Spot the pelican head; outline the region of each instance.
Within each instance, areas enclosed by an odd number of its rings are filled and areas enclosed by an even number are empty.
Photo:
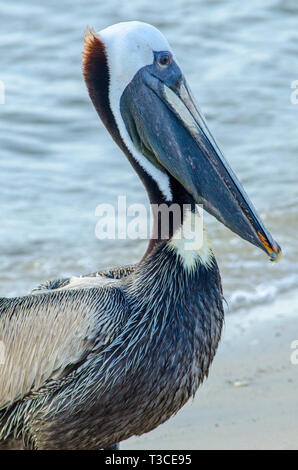
[[[262,249],[274,260],[278,260],[282,251],[263,224],[240,183],[227,162],[211,133],[202,114],[191,93],[185,78],[170,46],[161,32],[151,25],[136,21],[116,24],[96,33],[87,29],[83,57],[83,72],[90,96],[101,118],[114,139],[127,155],[147,187],[148,192],[157,195],[150,200],[170,202],[175,199],[174,194],[180,187],[180,194],[186,194],[194,203],[203,205],[206,210],[239,236]]]

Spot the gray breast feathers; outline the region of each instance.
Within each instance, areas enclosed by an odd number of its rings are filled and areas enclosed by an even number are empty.
[[[120,288],[116,286],[116,282],[109,283],[103,286],[91,284],[88,279],[87,285],[77,284],[77,288],[62,288],[42,292],[15,299],[0,298],[0,339],[4,346],[4,360],[0,367],[0,409],[4,408],[27,395],[36,391],[45,385],[47,381],[58,380],[80,363],[93,351],[102,349],[114,339],[121,331],[128,315],[128,310],[125,297]]]

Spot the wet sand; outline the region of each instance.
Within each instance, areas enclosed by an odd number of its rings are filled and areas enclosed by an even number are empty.
[[[121,444],[121,449],[298,449],[298,365],[291,364],[291,356],[294,351],[291,347],[292,342],[298,339],[298,292],[282,295],[274,303],[261,305],[249,311],[227,316],[221,343],[216,357],[211,368],[209,377],[197,393],[195,399],[191,401],[173,418],[155,430],[143,436],[129,439]]]

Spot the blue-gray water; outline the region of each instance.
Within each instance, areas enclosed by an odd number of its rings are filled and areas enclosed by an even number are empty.
[[[115,22],[137,19],[154,24],[166,35],[213,132],[268,227],[283,249],[283,260],[277,265],[270,263],[262,252],[239,239],[213,219],[207,219],[208,228],[220,266],[227,300],[231,311],[240,306],[274,298],[280,292],[298,286],[297,260],[298,256],[297,232],[298,174],[298,106],[290,103],[291,83],[298,78],[298,5],[296,0],[206,1],[166,0],[162,2],[144,0],[132,1],[54,0],[43,4],[38,0],[11,2],[0,0],[1,22],[0,54],[1,58],[0,78],[6,85],[6,103],[0,106],[1,123],[0,128],[0,295],[22,295],[41,281],[66,275],[87,273],[106,266],[137,261],[145,249],[146,241],[99,241],[95,236],[95,208],[101,202],[116,202],[118,195],[127,195],[128,202],[147,202],[145,192],[129,164],[108,135],[91,105],[81,74],[81,55],[84,30],[87,24],[99,30]]]

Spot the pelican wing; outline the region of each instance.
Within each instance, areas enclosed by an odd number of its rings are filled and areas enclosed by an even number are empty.
[[[101,280],[104,284],[106,280],[121,279],[129,275],[135,271],[136,265],[128,265],[124,266],[116,267],[102,271],[86,275],[80,277],[80,279],[92,278],[96,277],[97,281]],[[39,293],[42,291],[55,290],[61,288],[66,287],[71,283],[73,279],[78,279],[73,277],[71,278],[63,278],[57,279],[53,281],[48,281],[44,283],[39,285],[31,291],[33,293]]]
[[[101,285],[99,278],[97,285],[86,280],[82,283],[82,278],[76,278],[65,288],[59,288],[55,290],[44,291],[19,298],[0,298],[0,344],[1,348],[0,365],[0,410],[29,394],[37,391],[45,385],[49,380],[58,380],[74,369],[86,358],[91,350],[99,350],[111,342],[120,332],[128,314],[127,302],[122,291],[112,283]]]

